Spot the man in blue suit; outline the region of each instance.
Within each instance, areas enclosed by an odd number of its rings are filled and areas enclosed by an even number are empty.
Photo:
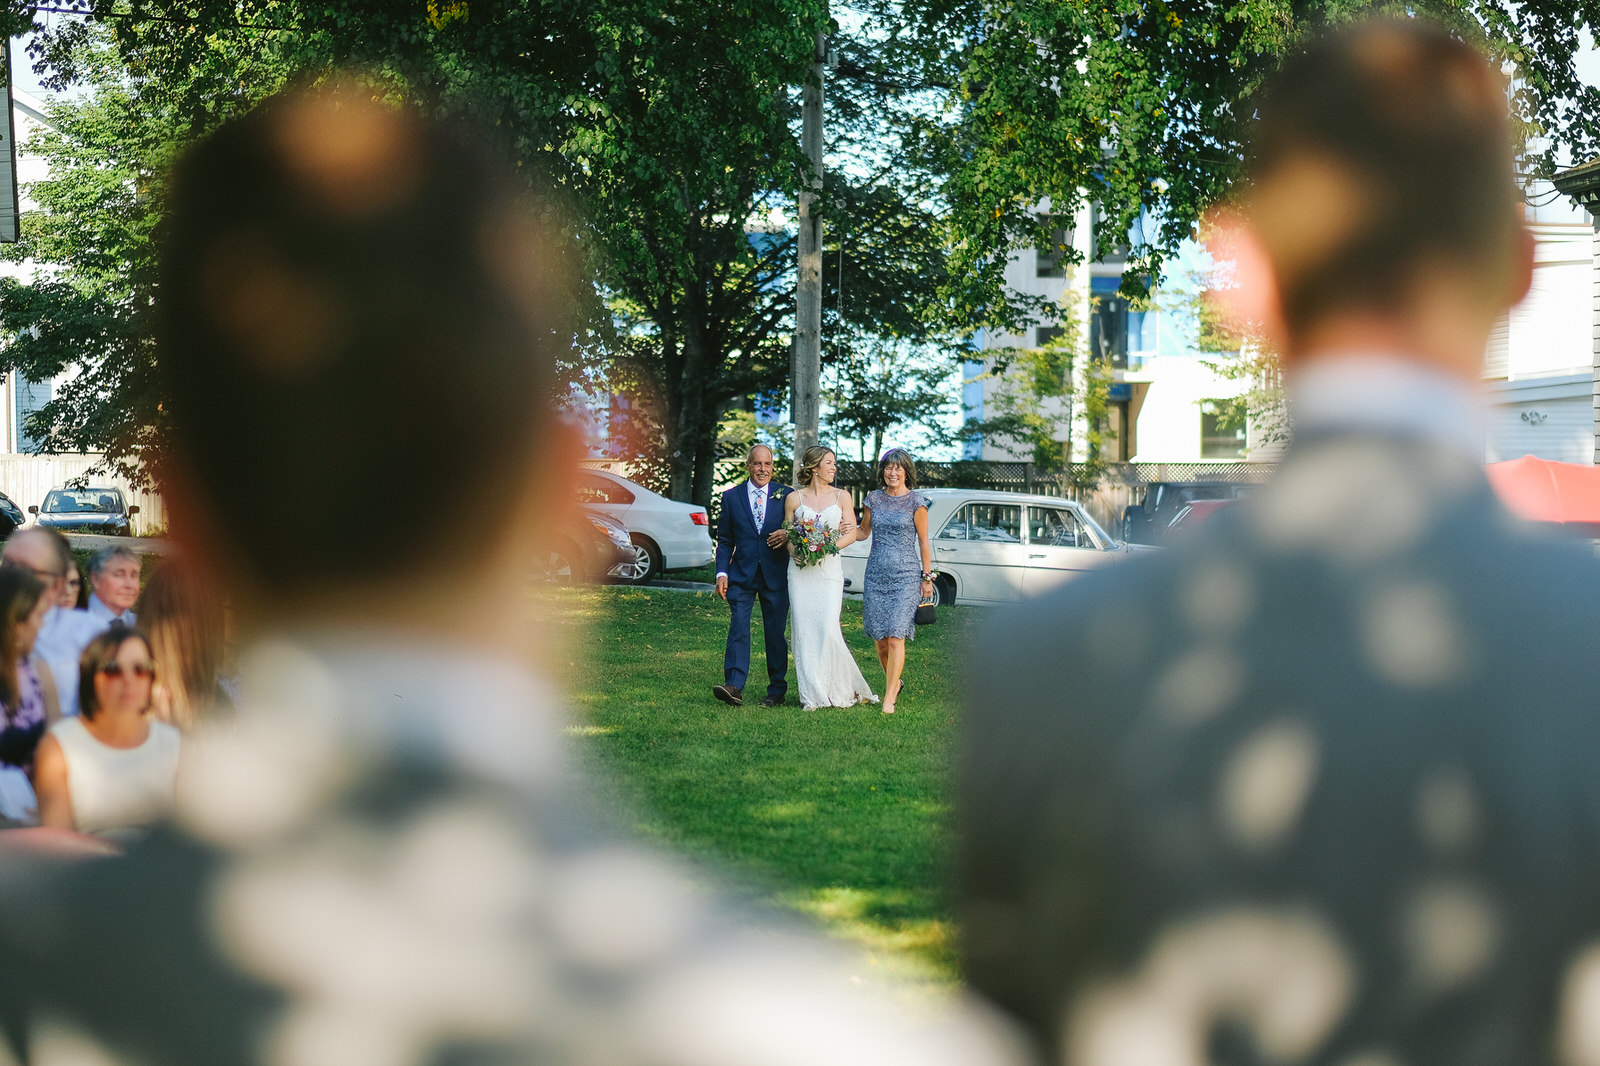
[[[732,706],[742,706],[751,652],[750,625],[755,601],[760,598],[769,682],[761,706],[780,706],[786,701],[788,648],[785,632],[789,602],[788,597],[783,498],[790,489],[772,481],[774,466],[771,450],[756,444],[747,455],[748,479],[724,492],[718,525],[716,590],[732,608],[726,648],[724,683],[712,687],[716,698]]]

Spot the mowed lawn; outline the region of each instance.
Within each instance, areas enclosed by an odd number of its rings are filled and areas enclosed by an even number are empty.
[[[754,705],[764,690],[759,612],[754,627],[754,681],[745,689],[752,702],[734,709],[714,700],[709,689],[721,680],[728,611],[713,593],[600,587],[561,591],[553,598],[551,617],[566,633],[579,746],[610,772],[616,800],[636,813],[641,833],[730,872],[768,900],[815,916],[834,934],[866,947],[872,965],[900,977],[940,984],[954,980],[953,939],[946,900],[947,782],[963,655],[985,614],[978,608],[945,608],[909,647],[905,689],[895,716],[881,715],[875,705],[805,712],[794,703],[773,710]],[[846,599],[843,622],[846,639],[876,693],[883,678],[872,645],[861,628],[861,601]],[[790,701],[798,691],[790,669]]]

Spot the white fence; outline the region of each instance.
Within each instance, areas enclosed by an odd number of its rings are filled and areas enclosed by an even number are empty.
[[[98,454],[44,455],[0,453],[0,489],[26,512],[28,507],[41,505],[48,491],[84,474],[104,457]],[[168,524],[163,499],[153,492],[134,489],[126,479],[105,474],[90,474],[87,483],[93,486],[114,486],[121,488],[129,504],[138,506],[141,511],[132,518],[133,533],[143,535],[165,530]]]

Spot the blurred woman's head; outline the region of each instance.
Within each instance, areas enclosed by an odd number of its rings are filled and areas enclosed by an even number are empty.
[[[142,713],[150,707],[155,665],[148,642],[139,630],[119,625],[114,625],[89,643],[80,659],[79,705],[82,716],[90,720],[103,713]]]
[[[30,653],[46,612],[52,604],[44,594],[46,586],[30,569],[11,563],[0,564],[0,704],[12,711],[16,709],[20,693],[17,671],[19,661]]]
[[[82,608],[87,606],[87,594],[81,571],[78,566],[75,558],[69,556],[61,593],[56,605],[66,609]]]
[[[179,559],[167,559],[153,572],[138,602],[139,629],[146,635],[153,655],[162,668],[153,693],[155,715],[186,731],[215,709],[225,651],[226,619],[222,600]]]

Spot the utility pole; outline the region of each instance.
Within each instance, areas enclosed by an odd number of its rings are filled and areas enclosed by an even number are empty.
[[[828,44],[827,34],[818,32],[810,77],[802,91],[802,149],[811,167],[811,175],[798,200],[798,264],[796,302],[797,321],[793,348],[791,398],[795,432],[794,459],[797,469],[804,450],[819,443],[820,365],[822,220],[816,202],[823,185],[823,80]]]

